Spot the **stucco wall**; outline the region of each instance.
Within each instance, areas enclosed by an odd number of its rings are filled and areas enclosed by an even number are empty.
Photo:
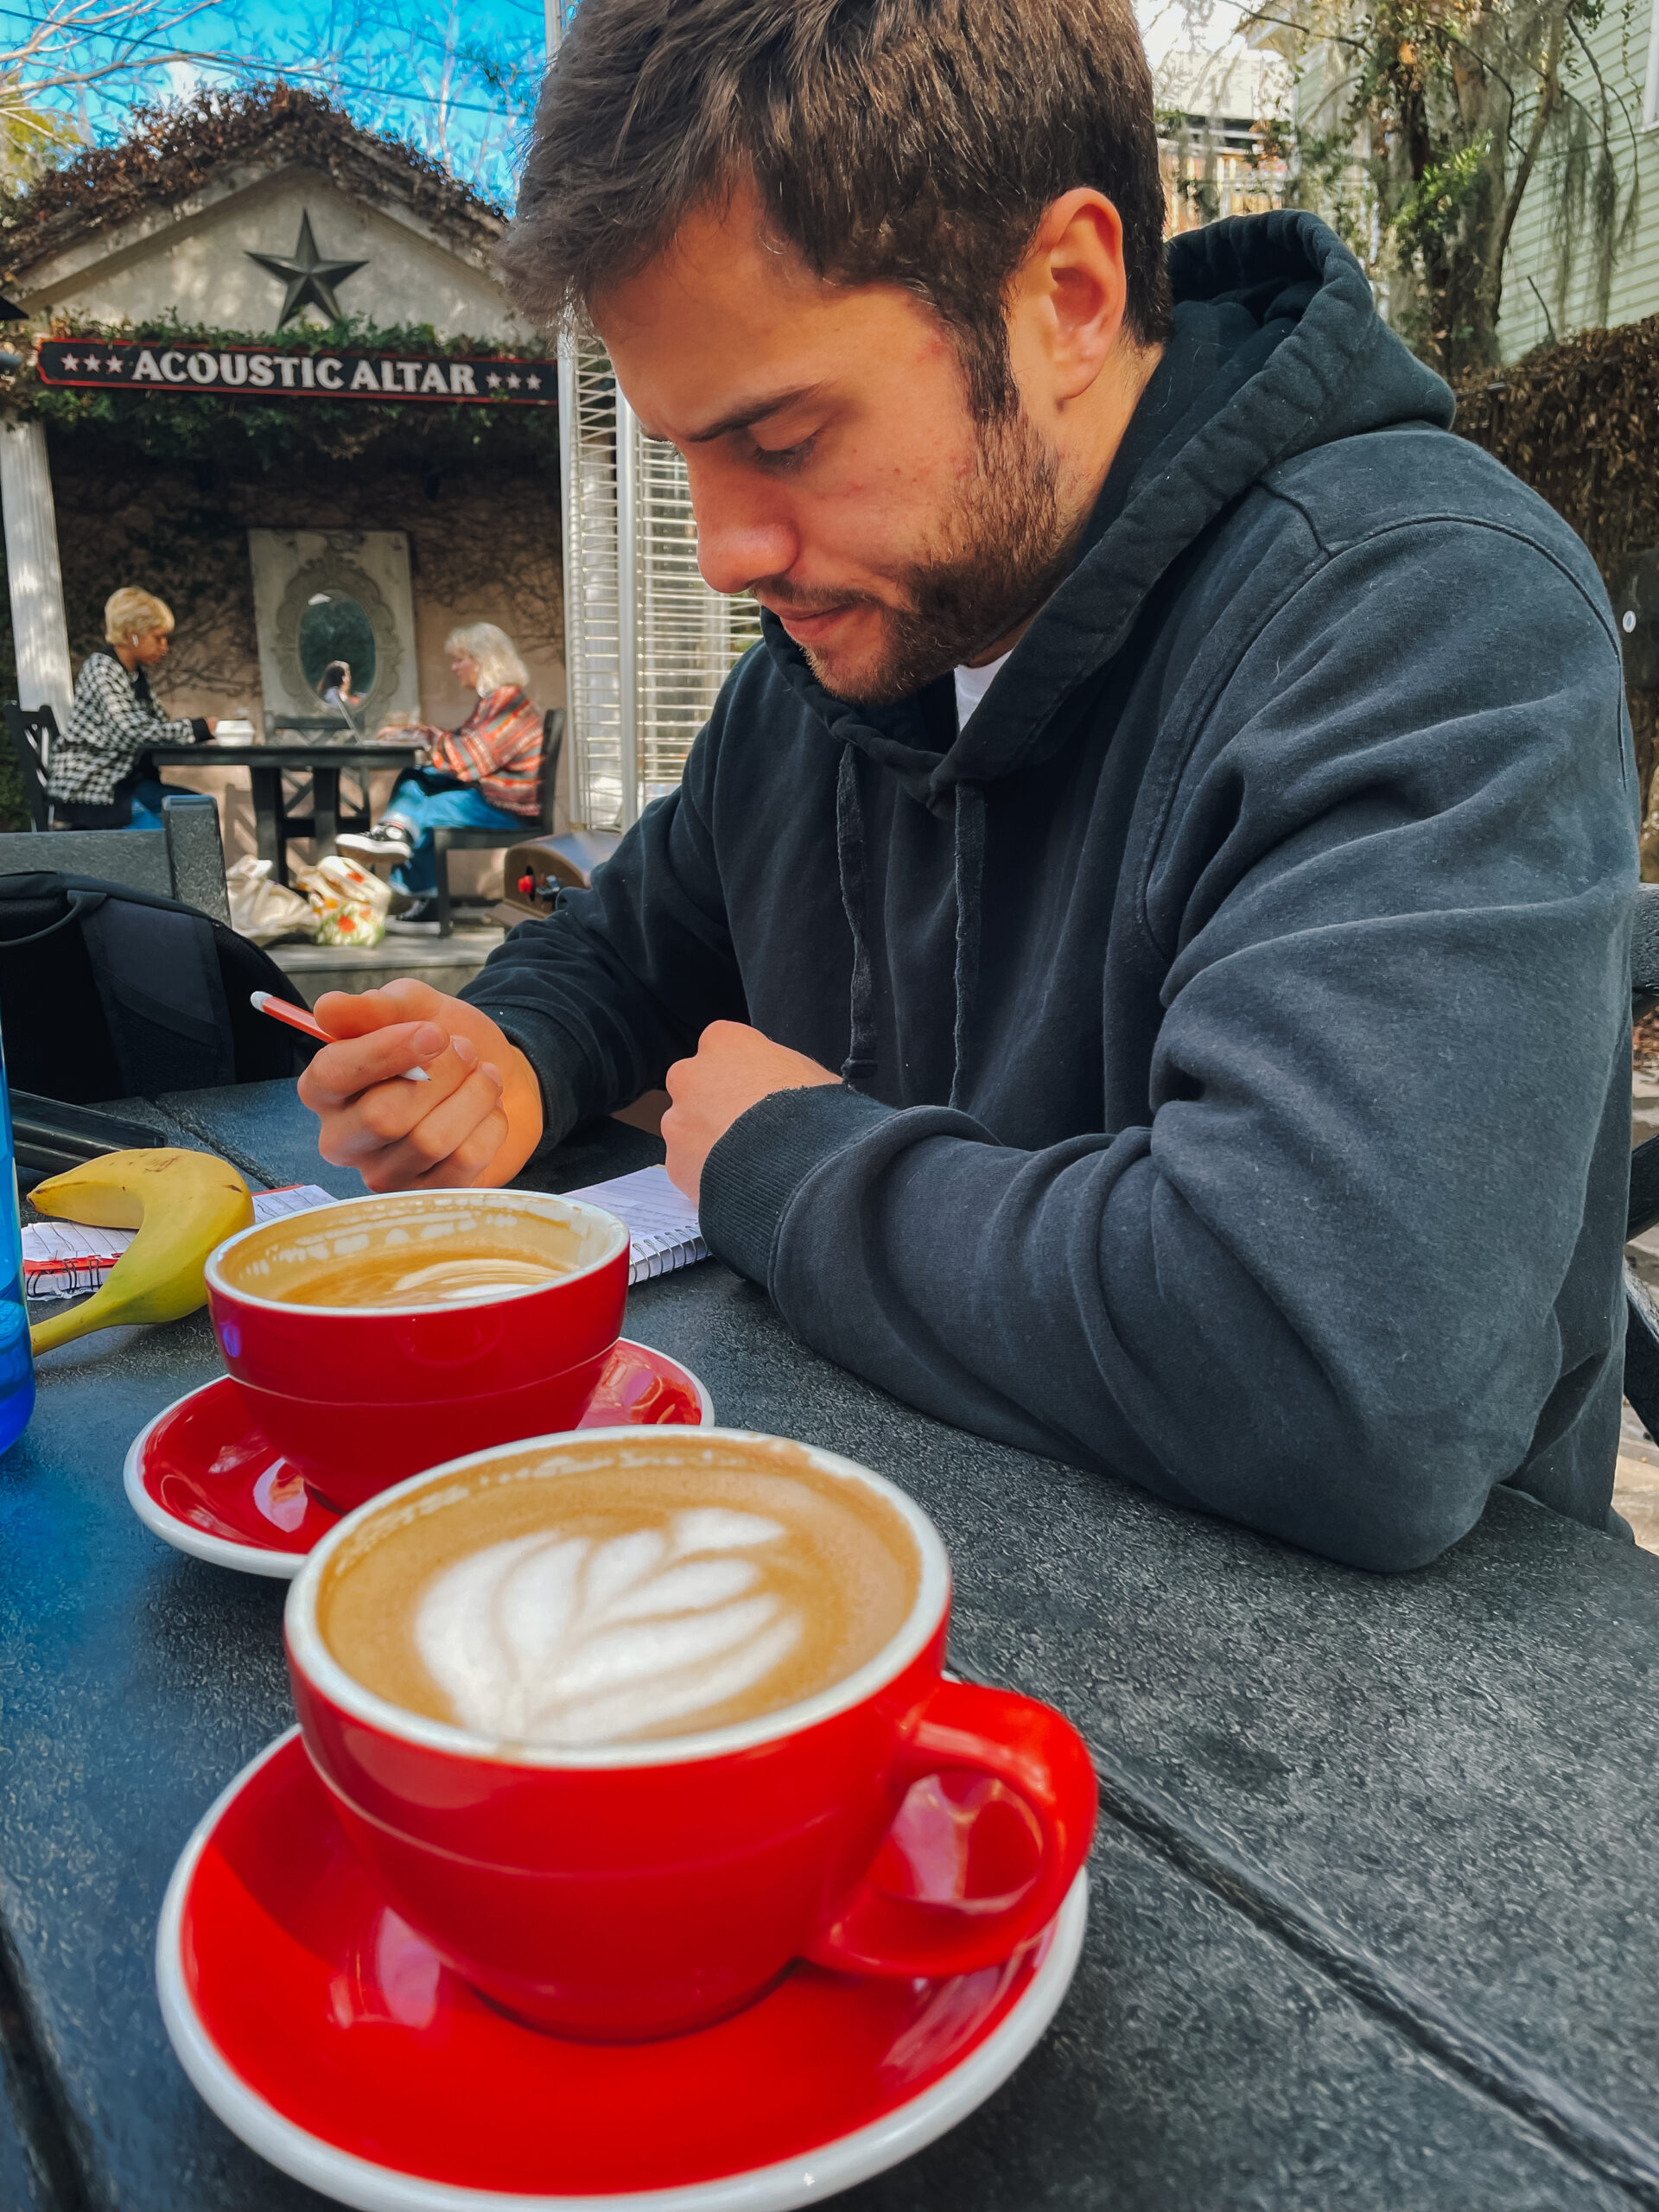
[[[295,168],[251,183],[181,216],[169,208],[88,241],[30,272],[22,303],[35,315],[49,312],[107,323],[177,315],[184,322],[264,334],[275,330],[286,296],[283,283],[248,257],[253,251],[292,259],[303,215],[308,213],[317,253],[327,259],[363,261],[366,266],[338,282],[340,310],[382,327],[429,322],[442,334],[520,340],[526,334],[487,269],[474,266],[409,221],[342,193],[322,172]],[[314,306],[307,306],[290,326],[326,321]]]

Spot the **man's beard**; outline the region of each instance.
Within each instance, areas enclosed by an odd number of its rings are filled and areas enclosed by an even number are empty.
[[[1070,564],[1077,531],[1060,518],[1058,466],[1021,410],[1002,422],[978,426],[976,474],[953,509],[937,549],[894,576],[906,593],[906,604],[896,609],[864,594],[849,601],[879,609],[886,634],[874,662],[855,672],[836,669],[836,657],[802,645],[810,667],[828,690],[854,703],[880,706],[907,696],[994,645],[1036,611],[1054,589]],[[766,579],[750,588],[766,603],[786,613],[793,594],[785,579]]]

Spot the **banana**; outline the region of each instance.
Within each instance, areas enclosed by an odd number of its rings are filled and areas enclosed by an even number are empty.
[[[118,1324],[161,1322],[181,1318],[205,1305],[204,1262],[223,1239],[251,1224],[254,1217],[249,1187],[232,1166],[211,1154],[171,1147],[121,1151],[100,1156],[36,1185],[29,1196],[40,1213],[92,1225],[134,1229],[138,1233],[92,1299],[31,1328],[31,1347],[35,1355],[91,1332]]]

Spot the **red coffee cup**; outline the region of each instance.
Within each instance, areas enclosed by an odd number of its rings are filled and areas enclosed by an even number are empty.
[[[999,1964],[1048,1926],[1082,1866],[1096,1823],[1096,1785],[1085,1745],[1058,1712],[1012,1692],[941,1679],[951,1587],[944,1543],[921,1509],[882,1478],[836,1455],[722,1429],[699,1432],[697,1448],[762,1447],[879,1496],[903,1519],[919,1560],[915,1599],[901,1628],[871,1660],[817,1697],[705,1733],[574,1750],[484,1737],[386,1702],[348,1675],[322,1639],[316,1607],[333,1560],[380,1516],[431,1512],[480,1477],[635,1467],[688,1444],[650,1430],[615,1428],[474,1454],[399,1485],[344,1520],[310,1554],[288,1599],[284,1631],[294,1694],[307,1748],[349,1839],[384,1897],[463,1978],[512,2015],[567,2037],[601,2041],[647,2040],[706,2025],[758,1997],[798,1959],[856,1974],[941,1978]]]
[[[207,1300],[221,1352],[257,1427],[327,1504],[346,1510],[441,1459],[573,1425],[585,1408],[620,1334],[628,1286],[629,1232],[614,1217],[572,1198],[527,1191],[425,1191],[372,1196],[257,1225],[225,1241],[206,1263]],[[569,1272],[536,1287],[411,1307],[296,1304],[269,1294],[287,1271],[312,1254],[345,1261],[387,1250],[397,1239],[444,1257],[446,1243],[474,1232],[569,1260]]]

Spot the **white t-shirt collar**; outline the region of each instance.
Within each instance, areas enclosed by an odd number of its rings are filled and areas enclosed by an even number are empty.
[[[957,666],[953,672],[959,732],[964,728],[1010,655],[1007,652],[995,660],[979,666]]]

